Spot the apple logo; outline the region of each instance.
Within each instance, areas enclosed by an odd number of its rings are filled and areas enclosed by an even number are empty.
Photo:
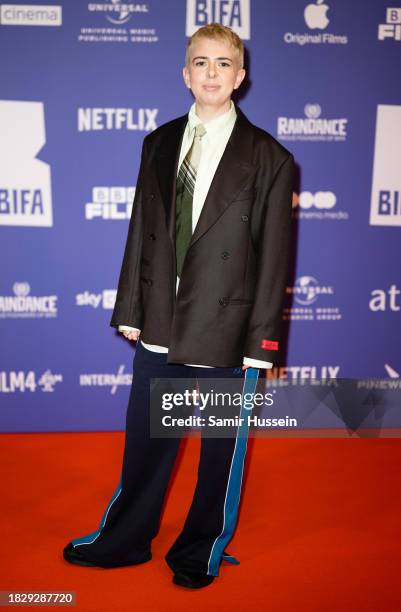
[[[329,20],[326,15],[329,5],[323,4],[324,0],[316,0],[316,4],[311,4],[307,5],[304,11],[304,18],[307,25],[310,29],[325,29],[329,22]]]

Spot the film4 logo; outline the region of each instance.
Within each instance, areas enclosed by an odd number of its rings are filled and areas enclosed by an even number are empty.
[[[38,387],[44,392],[53,392],[56,384],[63,381],[63,376],[60,374],[53,374],[49,368],[43,374],[38,377],[34,371],[4,371],[0,372],[0,393],[31,392],[35,392]]]

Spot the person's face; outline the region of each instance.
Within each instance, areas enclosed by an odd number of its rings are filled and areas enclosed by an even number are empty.
[[[227,43],[206,38],[201,38],[191,47],[188,65],[183,68],[183,75],[186,86],[191,89],[197,103],[201,105],[218,109],[229,103],[233,90],[239,87],[245,75],[245,70],[239,67],[239,61],[237,51]]]

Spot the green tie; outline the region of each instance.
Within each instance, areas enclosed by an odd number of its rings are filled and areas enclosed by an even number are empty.
[[[193,196],[197,172],[201,155],[201,138],[207,132],[202,124],[198,124],[195,129],[195,134],[192,144],[181,165],[179,171],[177,178],[176,193],[176,254],[177,276],[181,276],[182,269],[185,257],[192,235],[192,214]]]

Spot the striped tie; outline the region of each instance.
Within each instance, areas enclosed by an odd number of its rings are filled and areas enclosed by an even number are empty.
[[[184,259],[192,236],[192,214],[193,196],[197,172],[200,160],[202,147],[201,140],[206,131],[202,124],[198,124],[195,129],[195,134],[192,144],[181,165],[179,171],[177,178],[176,193],[176,254],[177,276],[181,276]]]

